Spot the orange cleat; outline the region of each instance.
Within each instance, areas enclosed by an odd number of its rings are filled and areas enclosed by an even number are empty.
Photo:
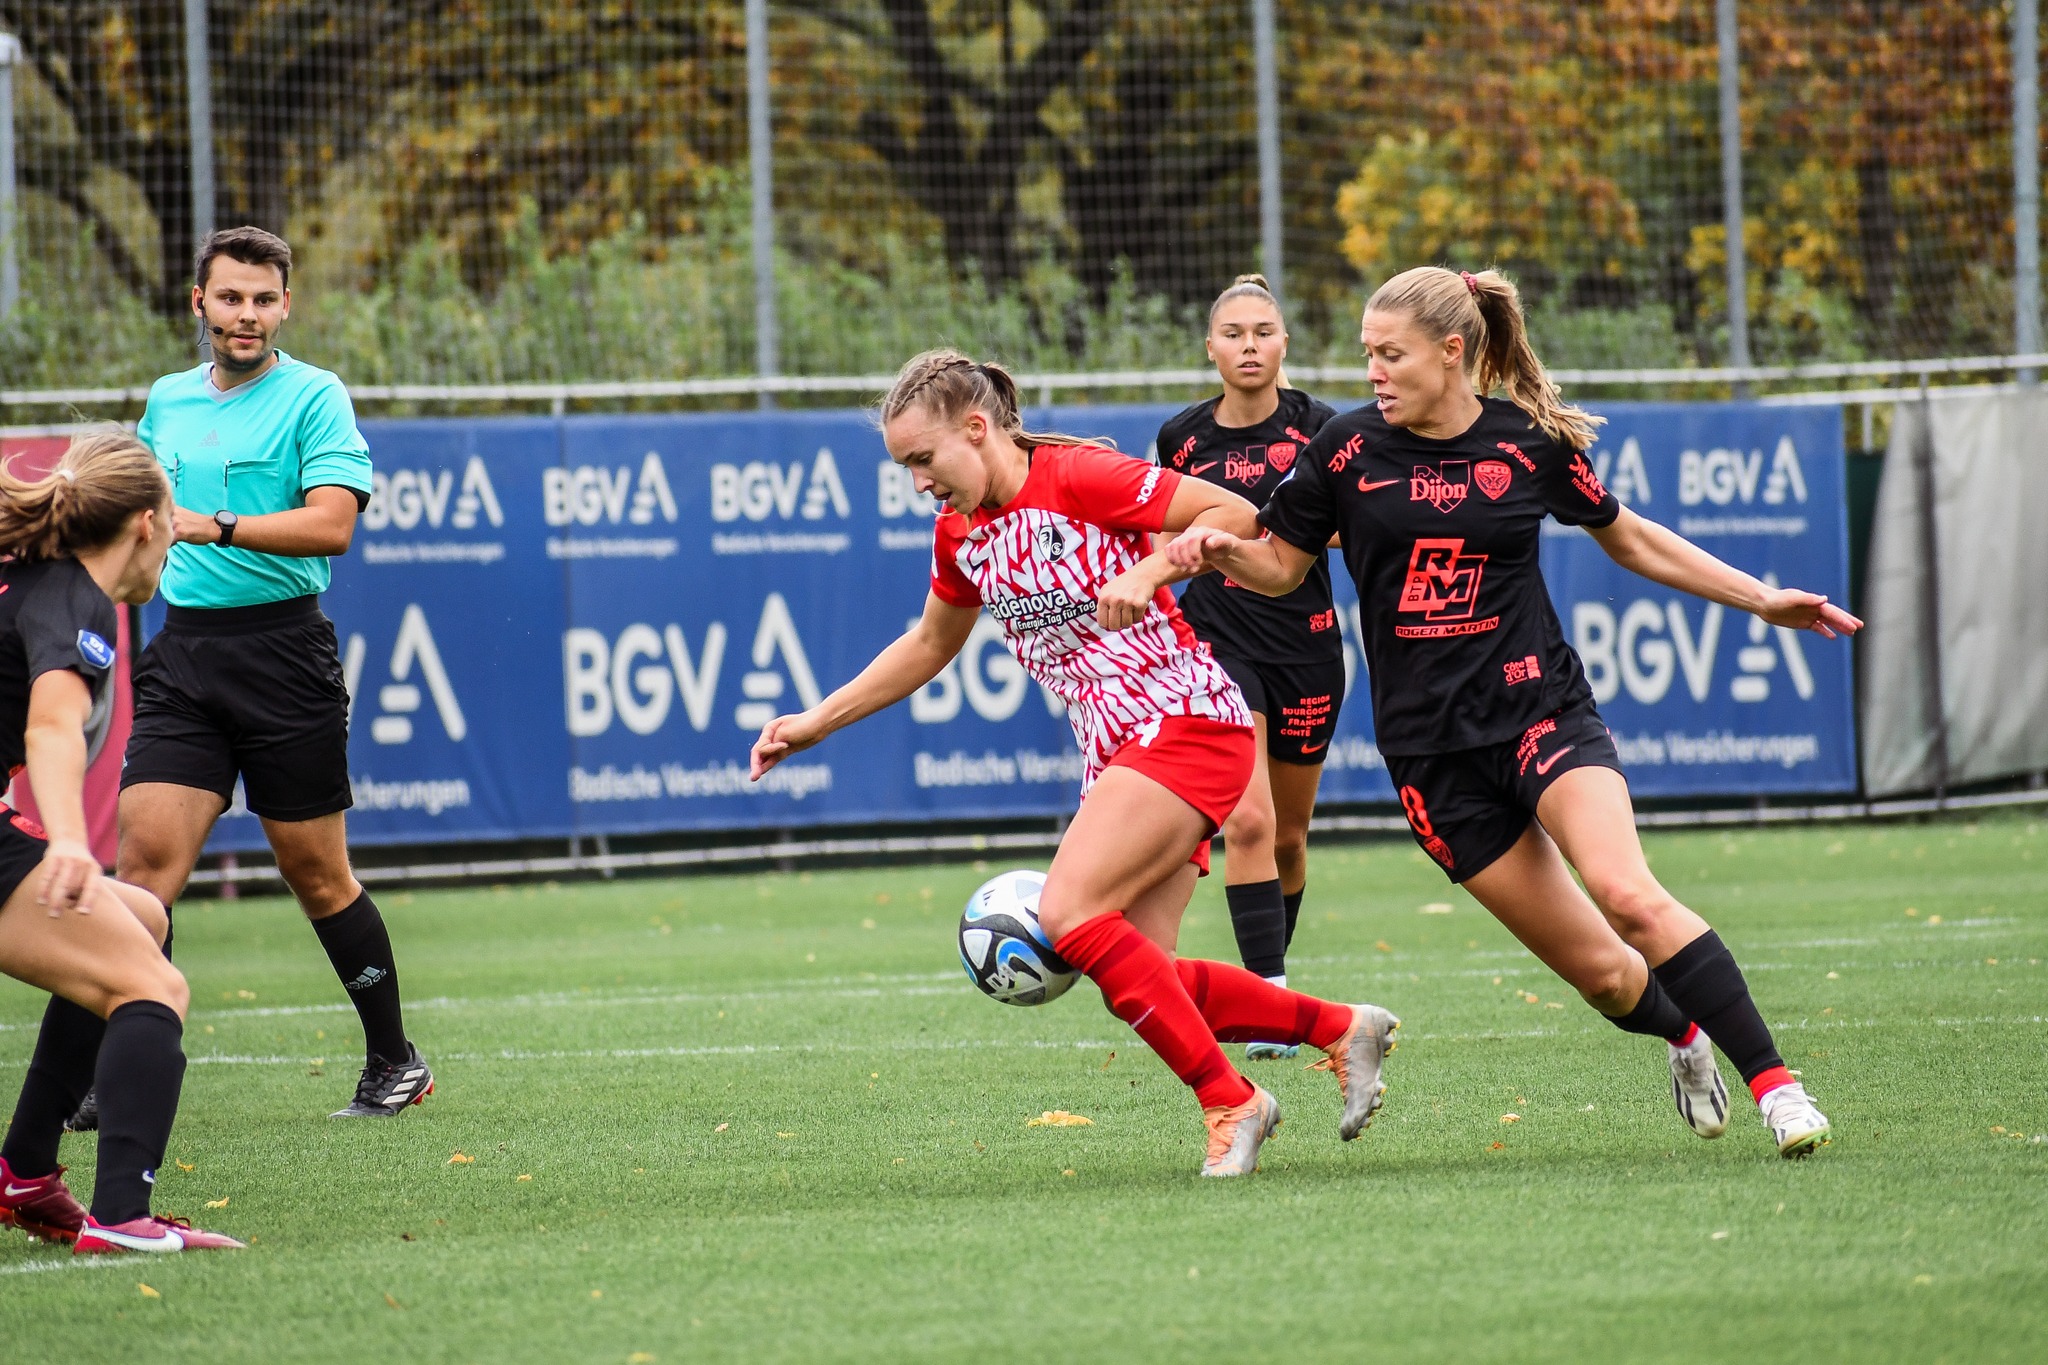
[[[1203,1177],[1231,1177],[1247,1175],[1257,1170],[1261,1146],[1277,1129],[1281,1122],[1279,1107],[1274,1097],[1262,1087],[1254,1086],[1254,1096],[1242,1105],[1205,1109],[1202,1117],[1208,1133],[1207,1153],[1201,1173]]]
[[[1334,1071],[1345,1103],[1339,1129],[1341,1140],[1352,1141],[1368,1126],[1381,1105],[1386,1086],[1381,1078],[1385,1057],[1395,1049],[1394,1035],[1402,1022],[1390,1012],[1378,1006],[1363,1004],[1354,1006],[1354,1019],[1350,1028],[1326,1049],[1327,1057],[1308,1069]]]

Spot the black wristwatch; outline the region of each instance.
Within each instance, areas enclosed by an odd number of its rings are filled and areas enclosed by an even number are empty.
[[[234,532],[238,523],[238,514],[228,510],[219,510],[212,516],[219,532],[218,545],[224,548],[232,546]]]

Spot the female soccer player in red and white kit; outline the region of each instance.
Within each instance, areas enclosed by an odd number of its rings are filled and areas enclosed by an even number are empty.
[[[1262,513],[1264,539],[1197,526],[1166,550],[1184,571],[1212,568],[1264,593],[1291,592],[1337,532],[1357,584],[1378,741],[1418,843],[1544,962],[1622,1029],[1667,1038],[1679,1110],[1703,1137],[1726,1129],[1726,1097],[1708,1040],[1736,1063],[1785,1157],[1805,1156],[1827,1140],[1829,1123],[1785,1066],[1734,958],[1707,924],[1660,885],[1645,863],[1616,749],[1597,712],[1577,655],[1568,647],[1537,566],[1543,517],[1583,527],[1616,562],[1657,582],[1744,610],[1782,627],[1850,634],[1862,623],[1816,594],[1769,586],[1618,504],[1586,458],[1600,420],[1564,403],[1527,340],[1518,294],[1507,277],[1422,267],[1392,278],[1367,303],[1361,331],[1378,402],[1330,421]]]
[[[930,590],[921,619],[850,682],[808,711],[771,720],[752,749],[752,776],[928,684],[963,647],[983,608],[1002,625],[1009,648],[1031,676],[1065,701],[1084,763],[1083,801],[1054,858],[1039,901],[1039,919],[1060,955],[1100,986],[1106,1002],[1198,1096],[1208,1134],[1203,1176],[1247,1175],[1280,1118],[1276,1101],[1230,1066],[1217,1041],[1279,1040],[1323,1049],[1343,1091],[1340,1135],[1348,1141],[1367,1125],[1380,1102],[1382,1063],[1400,1021],[1379,1006],[1338,1004],[1287,991],[1235,966],[1172,957],[1182,913],[1208,857],[1208,841],[1238,802],[1253,770],[1255,734],[1238,688],[1196,645],[1166,586],[1182,577],[1151,546],[1151,535],[1201,525],[1253,532],[1254,509],[1232,493],[1073,438],[1024,431],[1014,381],[1003,369],[940,349],[907,362],[880,410],[884,442],[920,490],[940,499]]]
[[[1319,556],[1301,586],[1277,600],[1242,588],[1220,574],[1191,580],[1178,605],[1192,630],[1243,693],[1258,734],[1255,770],[1245,794],[1222,827],[1226,843],[1225,893],[1241,960],[1247,969],[1284,987],[1286,959],[1307,882],[1306,839],[1322,769],[1345,692],[1345,670],[1327,556]],[[1205,347],[1225,386],[1222,394],[1190,406],[1162,425],[1155,443],[1161,465],[1229,490],[1262,507],[1334,410],[1286,383],[1283,371],[1288,337],[1280,306],[1261,275],[1242,275],[1211,306]],[[1292,1057],[1298,1048],[1262,1039],[1245,1045],[1248,1060]]]

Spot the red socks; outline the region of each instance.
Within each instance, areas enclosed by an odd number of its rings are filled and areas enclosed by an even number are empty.
[[[1793,1083],[1796,1079],[1788,1069],[1781,1064],[1769,1068],[1747,1081],[1754,1098],[1759,1104],[1766,1095],[1776,1089]]]
[[[1176,965],[1181,982],[1216,1038],[1223,1042],[1267,1041],[1329,1047],[1349,1028],[1355,1016],[1351,1006],[1329,1002],[1280,987],[1250,971],[1218,961],[1180,959]]]
[[[1210,1027],[1184,987],[1171,958],[1116,912],[1096,915],[1055,942],[1056,952],[1098,985],[1111,1012],[1130,1025],[1180,1079],[1193,1088],[1203,1109],[1241,1105],[1253,1098],[1254,1087],[1227,1061]]]

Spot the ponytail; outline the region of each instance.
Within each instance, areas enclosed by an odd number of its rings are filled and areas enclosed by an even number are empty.
[[[60,559],[113,542],[134,513],[148,509],[168,513],[169,487],[157,459],[140,440],[123,428],[98,426],[74,437],[53,471],[40,479],[22,479],[0,462],[0,554],[31,560]]]
[[[919,354],[905,363],[877,412],[877,426],[884,426],[912,407],[919,407],[937,421],[958,423],[975,411],[983,412],[997,428],[1022,447],[1092,445],[1116,448],[1113,439],[1105,437],[1081,437],[1053,432],[1033,432],[1023,429],[1019,393],[1015,378],[1000,364],[976,362],[956,349],[936,349]]]
[[[1401,273],[1383,284],[1368,301],[1366,310],[1406,314],[1437,342],[1455,333],[1465,340],[1465,367],[1481,397],[1501,388],[1547,435],[1574,451],[1588,450],[1605,419],[1565,402],[1530,343],[1518,291],[1512,280],[1494,269],[1467,274],[1434,267],[1418,267]]]

